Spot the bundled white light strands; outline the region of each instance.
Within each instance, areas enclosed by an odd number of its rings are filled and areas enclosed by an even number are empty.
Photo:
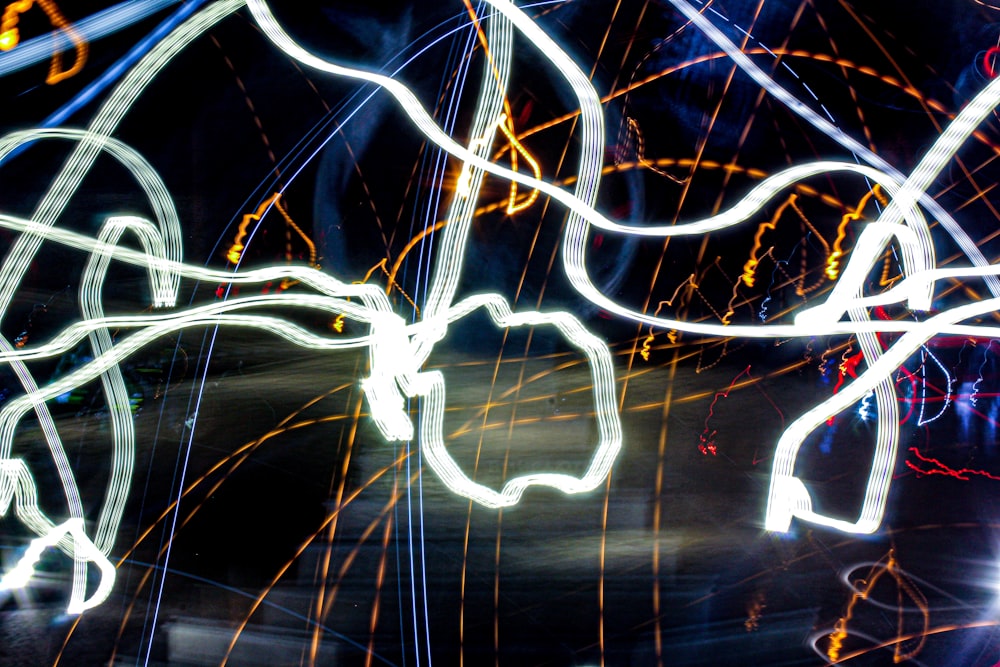
[[[376,285],[348,283],[309,267],[275,266],[232,273],[183,263],[180,222],[163,181],[143,157],[110,135],[152,78],[181,50],[218,21],[243,6],[243,0],[221,0],[183,22],[127,73],[85,130],[35,129],[0,137],[0,161],[34,141],[58,139],[76,145],[29,219],[0,213],[0,227],[18,234],[0,268],[0,313],[7,310],[42,242],[57,243],[89,254],[78,291],[83,317],[47,341],[18,348],[0,339],[0,357],[18,376],[25,392],[0,407],[0,515],[10,511],[38,536],[20,561],[0,582],[7,589],[28,582],[42,550],[58,546],[76,561],[69,611],[76,613],[100,603],[111,591],[115,572],[109,561],[130,486],[136,445],[128,394],[119,364],[153,340],[192,327],[219,326],[253,328],[316,351],[368,348],[371,374],[361,380],[373,421],[386,441],[410,440],[416,434],[406,399],[423,397],[418,443],[429,466],[451,492],[493,509],[517,504],[530,486],[552,487],[570,495],[590,491],[606,480],[623,445],[612,358],[608,346],[569,312],[514,312],[503,294],[480,294],[455,302],[472,221],[485,174],[499,176],[549,196],[569,211],[562,247],[566,275],[578,293],[613,315],[650,325],[707,335],[767,338],[840,334],[856,334],[868,368],[846,387],[791,423],[777,442],[765,520],[767,530],[786,531],[793,517],[849,532],[874,532],[882,521],[899,439],[899,418],[892,373],[934,335],[1000,335],[1000,327],[962,323],[1000,308],[1000,268],[989,265],[954,220],[926,192],[934,180],[1000,99],[1000,78],[992,83],[962,110],[907,178],[790,95],[754,65],[707,19],[682,0],[670,1],[757,82],[807,120],[860,157],[867,165],[826,160],[796,165],[763,180],[734,205],[714,216],[679,224],[632,225],[616,223],[594,209],[600,182],[604,144],[603,109],[589,78],[556,43],[517,6],[506,0],[487,0],[496,13],[488,18],[490,53],[466,147],[442,131],[410,90],[392,78],[328,61],[305,50],[283,30],[263,0],[246,3],[265,36],[287,55],[322,72],[375,84],[393,97],[424,137],[461,161],[460,177],[440,241],[422,319],[409,324],[394,311],[386,293]],[[600,292],[587,273],[586,251],[592,226],[609,233],[656,238],[702,235],[744,224],[783,191],[808,178],[836,173],[852,175],[880,185],[892,201],[878,220],[865,226],[839,279],[823,304],[801,311],[792,324],[703,324],[635,311]],[[581,477],[541,471],[508,478],[498,490],[472,480],[449,454],[443,437],[447,390],[442,373],[422,370],[435,345],[446,336],[450,324],[482,308],[497,328],[552,327],[587,360],[597,429],[594,451]],[[517,29],[571,88],[579,106],[577,178],[572,192],[489,161],[502,114],[513,61],[513,29]],[[867,397],[875,399],[876,449],[857,520],[831,518],[814,512],[808,490],[795,473],[796,456],[806,438],[825,421]],[[45,401],[99,379],[110,414],[111,476],[93,538],[85,530],[82,500]],[[102,152],[122,164],[146,196],[154,218],[110,216],[94,238],[61,228],[56,223]],[[24,461],[13,454],[16,426],[33,410],[38,416],[64,491],[69,518],[58,524],[39,509],[35,483]],[[902,302],[915,311],[930,308],[936,280],[981,277],[994,289],[994,298],[948,310],[922,321],[870,319],[869,308]],[[104,314],[101,293],[112,261],[146,268],[156,311],[128,316]],[[301,290],[235,298],[174,310],[181,278],[244,286],[288,279],[299,282]],[[366,334],[353,337],[320,334],[268,312],[293,309],[348,318],[369,328]],[[40,387],[25,364],[65,353],[87,339],[93,359]],[[920,206],[942,223],[971,259],[973,267],[937,269],[930,230]],[[882,294],[865,296],[863,288],[873,266],[892,243],[899,249],[904,280]],[[883,352],[875,334],[895,331],[902,336]],[[102,577],[88,596],[86,574],[93,563]],[[126,234],[138,240],[141,251],[119,245]]]
[[[22,587],[26,585],[34,573],[34,567],[45,549],[69,541],[77,560],[84,563],[91,562],[98,566],[101,576],[97,588],[88,600],[83,599],[83,586],[76,585],[67,606],[67,613],[78,614],[103,602],[111,592],[115,578],[115,568],[106,557],[92,542],[85,532],[83,519],[73,518],[47,531],[40,537],[34,539],[15,567],[10,570],[0,578],[0,590],[8,590]],[[30,476],[25,467],[21,475]]]
[[[489,4],[513,23],[571,87],[580,105],[580,156],[575,194],[483,161],[477,154],[460,146],[439,129],[414,96],[396,82],[374,74],[330,63],[305,52],[278,26],[263,0],[249,0],[248,5],[266,34],[289,55],[323,71],[365,80],[385,87],[425,137],[470,165],[545,193],[570,209],[563,246],[564,267],[573,286],[585,297],[610,313],[647,324],[705,335],[760,337],[812,336],[842,333],[857,335],[868,367],[864,382],[854,381],[851,392],[841,392],[795,422],[782,436],[774,462],[766,525],[773,530],[785,530],[792,515],[850,532],[870,532],[878,528],[884,513],[891,471],[898,445],[898,408],[890,374],[931,336],[969,329],[957,324],[967,317],[936,317],[924,322],[871,321],[867,314],[863,284],[876,259],[893,239],[900,245],[902,268],[908,279],[905,295],[909,308],[923,311],[931,306],[936,262],[928,224],[916,204],[924,205],[957,242],[976,267],[963,274],[983,276],[995,295],[1000,295],[1000,282],[974,242],[926,190],[975,129],[1000,101],[1000,80],[994,81],[964,108],[908,177],[792,96],[749,60],[722,32],[684,0],[670,2],[753,79],[798,114],[872,166],[823,161],[794,166],[766,179],[730,209],[702,220],[674,225],[629,226],[612,222],[592,208],[600,171],[600,152],[603,146],[603,125],[599,99],[588,78],[558,45],[513,4],[504,0],[489,0]],[[656,237],[687,236],[721,230],[744,222],[772,200],[777,193],[806,178],[838,171],[853,172],[880,185],[893,199],[880,218],[861,234],[842,277],[823,305],[791,325],[731,325],[694,323],[649,315],[627,308],[601,293],[591,281],[584,261],[589,224],[612,233]],[[859,520],[853,523],[814,514],[805,487],[793,474],[795,457],[808,432],[873,391],[877,418],[876,450]],[[875,333],[889,331],[910,331],[883,354]],[[989,312],[994,303],[990,300],[969,307],[975,312]]]

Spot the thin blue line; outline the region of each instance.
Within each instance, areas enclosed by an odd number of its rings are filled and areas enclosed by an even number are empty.
[[[207,380],[207,375],[218,329],[216,326],[213,332],[203,367],[201,380],[199,384],[194,409],[188,430],[188,442],[185,450],[174,510],[168,535],[174,536],[182,498],[197,422],[197,417],[201,404]],[[161,604],[166,575],[161,578],[155,601],[153,619],[150,627],[149,640],[144,665],[148,667]],[[172,536],[167,543],[163,568],[164,572],[169,571],[168,565],[171,556],[173,541]],[[186,419],[185,425],[189,424]]]
[[[304,621],[309,625],[321,629],[327,633],[369,654],[388,665],[397,665],[388,659],[347,636],[306,616],[284,606],[265,599],[260,603],[282,612],[298,620]],[[258,596],[235,587],[223,584],[218,581],[180,570],[168,568],[154,563],[147,563],[127,558],[126,562],[134,566],[152,568],[162,572],[187,578],[196,581],[209,584],[215,587],[247,598],[256,600]]]
[[[152,471],[152,463],[155,459],[156,450],[160,439],[160,431],[164,418],[167,401],[162,401],[160,407],[156,427],[152,441],[152,450],[150,456],[150,466],[147,472],[140,508],[140,522],[145,509],[145,503]],[[167,376],[166,387],[170,386],[174,371],[177,355],[176,349],[181,349],[181,341],[184,334],[178,334],[174,355],[171,360],[170,369]],[[146,602],[146,613],[143,618],[143,625],[141,637],[145,635],[146,624],[149,614],[151,599]],[[161,529],[158,550],[163,549],[164,535]],[[135,534],[138,538],[139,533],[138,522]]]
[[[181,0],[130,0],[108,8],[72,24],[73,31],[86,41],[93,41],[127,28],[132,25],[173,4],[177,4]],[[0,53],[0,77],[26,68],[40,61],[51,58],[54,51],[71,48],[73,43],[64,30],[59,29],[21,43],[17,48],[5,53]]]
[[[97,96],[118,79],[147,53],[164,37],[174,30],[179,24],[190,16],[205,3],[205,0],[189,0],[175,12],[161,23],[149,34],[134,46],[99,77],[80,92],[69,102],[42,122],[41,127],[51,128],[59,126],[73,114]]]

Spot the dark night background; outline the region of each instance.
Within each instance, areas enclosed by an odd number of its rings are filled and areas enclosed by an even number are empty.
[[[0,596],[0,664],[15,666],[220,665],[234,636],[230,665],[887,665],[897,645],[906,665],[992,667],[1000,663],[1000,576],[997,346],[989,339],[936,338],[905,364],[913,382],[896,379],[904,421],[887,516],[875,535],[853,536],[795,521],[785,536],[762,531],[771,455],[785,425],[829,396],[856,344],[847,336],[805,339],[719,339],[654,330],[610,316],[572,291],[558,260],[565,210],[544,198],[514,216],[503,213],[509,183],[486,178],[459,293],[499,291],[519,310],[571,310],[612,348],[625,444],[608,484],[580,497],[533,487],[513,509],[487,510],[450,493],[418,454],[379,436],[360,390],[367,354],[307,351],[258,332],[191,330],[153,344],[122,366],[134,402],[138,452],[128,507],[111,559],[123,559],[110,600],[77,618],[64,616],[71,560],[48,552],[31,587]],[[366,277],[382,286],[410,240],[444,217],[460,166],[428,145],[387,95],[307,69],[270,45],[244,7],[199,37],[156,76],[113,134],[145,157],[165,181],[181,216],[186,263],[224,268],[241,219],[279,189],[293,228],[273,209],[253,229],[240,268],[311,262],[347,282]],[[573,0],[521,6],[563,46],[606,97],[605,175],[597,207],[612,218],[639,223],[693,220],[732,205],[764,175],[806,160],[854,158],[761,91],[664,1]],[[990,1],[725,0],[712,2],[712,20],[737,42],[751,31],[746,49],[778,82],[907,174],[958,110],[990,80],[988,50],[1000,43],[1000,10]],[[822,275],[841,220],[871,187],[857,177],[816,177],[764,238],[756,285],[734,287],[753,246],[756,224],[695,239],[633,241],[594,233],[587,261],[603,292],[632,308],[700,321],[788,322],[801,307],[819,304],[834,284]],[[579,471],[595,435],[588,377],[575,353],[547,332],[502,332],[473,317],[451,327],[429,361],[448,381],[447,443],[455,458],[476,470],[493,483],[535,469]],[[331,59],[396,76],[464,144],[484,60],[462,2],[275,2],[274,13],[305,46]],[[571,188],[577,146],[573,96],[533,47],[517,34],[509,102],[516,129],[548,181]],[[47,58],[17,72],[2,69],[20,46],[0,56],[0,125],[5,133],[37,126],[83,91],[182,4],[177,3],[91,43],[80,74],[46,86]],[[797,464],[821,511],[850,518],[858,509],[876,429],[859,404],[807,441]],[[43,342],[80,316],[77,289],[85,255],[48,242],[34,260],[0,326],[7,341]],[[929,190],[994,262],[997,254],[999,124],[994,114]],[[96,519],[108,475],[108,416],[100,386],[93,382],[52,408],[89,514]],[[100,160],[57,223],[92,236],[110,214],[151,215],[142,193],[120,166]],[[68,152],[69,144],[38,142],[0,163],[0,212],[29,217]],[[392,296],[400,314],[416,320],[436,246],[430,234],[400,261]],[[37,476],[43,508],[58,518],[67,510],[37,425],[24,419],[14,449]],[[140,271],[117,266],[103,289],[109,314],[146,310],[150,292]],[[3,562],[11,566],[32,537],[10,512],[0,523]],[[983,283],[941,284],[937,310],[985,297]],[[86,361],[79,351],[30,365],[40,385]],[[221,286],[183,282],[179,306],[211,302]],[[113,5],[90,0],[59,5],[67,20],[80,21]],[[20,16],[22,41],[52,30],[36,6]],[[84,128],[108,94],[106,90],[74,112],[63,126]],[[953,241],[934,228],[939,265],[963,264]],[[12,372],[3,370],[0,401],[24,391]],[[840,662],[828,654],[837,623],[847,622]],[[849,251],[857,229],[848,224],[842,246]],[[758,215],[768,222],[785,194]],[[468,81],[456,75],[471,58]]]

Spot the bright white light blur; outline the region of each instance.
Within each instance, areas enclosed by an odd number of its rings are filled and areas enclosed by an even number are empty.
[[[821,161],[796,165],[765,179],[730,208],[702,220],[637,226],[616,223],[594,209],[603,165],[604,112],[590,79],[542,29],[509,0],[487,0],[496,12],[486,20],[492,56],[485,70],[467,147],[443,132],[409,89],[391,78],[324,60],[305,50],[282,29],[263,0],[246,2],[263,33],[288,56],[327,74],[375,83],[396,100],[418,132],[462,162],[458,193],[451,202],[421,321],[409,323],[396,314],[379,286],[346,282],[308,267],[277,266],[231,273],[183,263],[180,222],[162,179],[138,153],[110,136],[149,82],[183,47],[244,4],[243,0],[221,0],[189,18],[138,63],[107,98],[86,130],[28,130],[0,138],[0,160],[30,142],[73,141],[73,150],[30,218],[0,214],[0,227],[18,233],[0,269],[0,313],[6,312],[43,242],[55,242],[90,254],[78,290],[83,318],[44,344],[16,348],[0,339],[0,362],[10,364],[25,392],[0,408],[0,514],[11,510],[36,535],[23,559],[0,580],[0,587],[14,588],[27,582],[43,549],[57,546],[75,559],[71,613],[99,604],[110,592],[116,574],[109,561],[132,478],[136,437],[120,363],[149,342],[189,327],[224,326],[263,330],[299,346],[321,350],[368,348],[371,371],[361,382],[374,423],[386,440],[410,440],[416,432],[427,464],[452,492],[488,507],[515,505],[530,486],[547,486],[572,494],[593,490],[606,479],[623,445],[610,349],[569,312],[513,312],[503,294],[481,294],[455,302],[471,221],[486,173],[542,192],[569,211],[562,245],[564,270],[577,292],[607,312],[644,324],[706,335],[768,338],[840,334],[856,335],[868,368],[846,387],[793,421],[779,438],[774,457],[765,521],[767,530],[787,531],[793,517],[847,532],[873,533],[882,521],[899,439],[899,418],[892,374],[934,335],[1000,336],[1000,327],[961,323],[1000,309],[1000,267],[989,265],[954,220],[925,191],[1000,98],[1000,78],[964,107],[909,177],[900,173],[799,103],[744,56],[711,22],[682,0],[670,1],[760,85],[868,163]],[[713,324],[688,322],[635,311],[601,293],[590,278],[585,259],[592,226],[613,234],[654,237],[703,235],[747,222],[781,193],[806,178],[839,172],[879,184],[893,200],[877,221],[864,227],[838,282],[824,303],[802,311],[792,324]],[[593,455],[581,477],[540,471],[508,479],[499,490],[473,481],[449,455],[442,434],[447,391],[442,373],[420,370],[452,322],[483,308],[496,328],[552,327],[588,361],[598,433]],[[577,177],[572,192],[489,161],[511,72],[514,28],[555,68],[579,102]],[[798,450],[814,429],[863,399],[877,422],[875,451],[858,519],[851,521],[814,513],[810,493],[794,472]],[[92,539],[86,534],[82,499],[46,402],[96,379],[106,395],[112,439],[110,480]],[[181,278],[241,285],[288,279],[299,282],[303,291],[235,298],[200,306],[128,316],[106,316],[100,294],[112,260],[146,268],[155,308],[174,308]],[[55,224],[102,153],[125,166],[148,200],[154,217],[110,216],[95,238],[58,228]],[[32,411],[40,423],[60,479],[69,517],[58,525],[38,507],[36,484],[24,461],[12,455],[17,426]],[[930,308],[936,279],[986,278],[995,297],[945,311],[921,321],[870,320],[868,307],[901,303],[916,311]],[[266,311],[292,307],[349,318],[369,328],[362,337],[324,337]],[[87,339],[94,359],[42,387],[28,372],[26,362],[61,355]],[[938,269],[929,226],[919,206],[927,208],[964,249],[974,266]],[[899,249],[905,279],[884,294],[865,296],[865,279],[890,243]],[[423,397],[419,429],[414,429],[405,399]],[[101,569],[101,582],[88,598],[85,589],[89,564]],[[903,334],[883,352],[876,333],[895,332]],[[141,252],[118,245],[125,234],[137,238]],[[110,329],[124,332],[112,342]]]

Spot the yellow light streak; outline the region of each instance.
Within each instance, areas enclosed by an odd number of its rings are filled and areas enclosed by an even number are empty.
[[[870,191],[863,196],[854,210],[844,215],[837,229],[832,251],[829,255],[825,275],[831,280],[836,280],[838,276],[840,260],[844,256],[843,243],[846,237],[847,227],[850,222],[862,219],[864,208],[873,196],[882,201],[883,197],[876,193],[880,193],[880,186],[876,184]]]
[[[52,523],[36,509],[34,484],[22,461],[9,457],[16,422],[28,411],[77,385],[100,377],[112,411],[126,410],[127,403],[114,400],[122,383],[119,363],[151,340],[191,326],[220,325],[260,328],[305,346],[325,349],[369,346],[371,374],[362,383],[376,427],[390,440],[412,438],[414,429],[404,406],[404,397],[426,396],[426,414],[421,423],[421,439],[426,458],[449,488],[487,506],[500,507],[516,503],[529,485],[546,485],[574,494],[594,489],[606,477],[621,445],[620,419],[614,405],[612,360],[606,346],[568,313],[513,313],[500,295],[480,295],[452,304],[459,268],[453,264],[434,278],[428,319],[411,327],[393,313],[383,290],[371,285],[348,285],[308,267],[276,267],[233,274],[180,264],[170,251],[171,226],[161,228],[139,217],[110,217],[96,240],[53,227],[55,219],[101,149],[120,155],[140,183],[153,192],[160,184],[146,164],[106,137],[128,107],[123,100],[138,94],[148,77],[169,58],[150,64],[151,59],[162,58],[239,5],[224,1],[193,17],[168,39],[164,40],[126,77],[99,112],[91,130],[51,135],[82,140],[30,221],[0,216],[22,232],[17,243],[29,249],[19,265],[4,264],[6,272],[23,276],[32,255],[42,240],[58,241],[91,253],[80,293],[88,316],[44,345],[13,350],[4,359],[13,365],[63,350],[67,344],[89,335],[96,354],[93,360],[39,389],[25,379],[27,396],[7,402],[0,411],[0,459],[10,492],[4,508],[12,504],[19,519],[46,540],[61,541]],[[595,455],[583,477],[544,473],[513,478],[497,491],[471,481],[447,454],[441,434],[445,389],[440,372],[420,372],[420,366],[449,323],[483,307],[498,326],[554,326],[589,359],[595,391],[599,440]],[[99,286],[112,259],[148,267],[159,305],[172,304],[180,276],[239,284],[292,278],[320,294],[283,293],[233,299],[172,314],[105,318],[99,306]],[[130,479],[135,435],[125,413],[112,417],[115,440],[112,481],[97,533],[102,559],[120,521],[120,510]],[[350,315],[371,326],[371,334],[359,338],[327,340],[281,318],[241,313],[245,308],[296,305],[335,315]],[[455,218],[448,231],[466,228],[474,210],[467,202],[479,188],[484,171],[468,166],[467,197],[457,196]],[[71,611],[76,611],[86,584],[85,565],[98,559],[89,553],[74,551],[75,571]],[[494,103],[486,101],[479,114],[481,145],[489,146],[488,128],[496,129]],[[12,135],[0,142],[0,158],[19,144],[47,136],[41,131]],[[99,604],[112,588],[114,571],[103,568],[100,586],[85,605]],[[138,236],[144,251],[133,251],[116,245],[125,231]],[[111,343],[107,330],[137,328],[137,332]],[[159,192],[150,197],[160,217],[170,218],[170,204],[158,206]],[[501,42],[510,43],[509,24],[496,20],[490,24],[508,30]],[[451,255],[459,260],[463,244],[460,236]],[[18,280],[4,283],[11,294]],[[58,460],[60,446],[50,445]]]
[[[743,268],[743,273],[733,285],[732,295],[727,306],[727,310],[721,319],[721,323],[728,326],[734,313],[734,304],[738,296],[738,289],[741,281],[751,288],[755,281],[755,272],[760,260],[758,254],[762,245],[762,238],[765,231],[775,229],[778,221],[787,207],[794,206],[797,195],[792,193],[777,209],[770,221],[762,223],[758,226],[750,252],[750,256]]]
[[[361,382],[374,424],[388,441],[412,439],[415,429],[405,399],[424,397],[418,436],[425,461],[452,492],[490,508],[511,506],[533,485],[549,486],[570,494],[592,491],[608,480],[622,437],[612,358],[607,346],[570,313],[514,312],[502,294],[475,295],[455,302],[469,230],[483,179],[488,172],[544,194],[568,210],[561,250],[567,277],[582,296],[609,313],[646,325],[703,335],[778,338],[849,333],[855,335],[868,367],[854,382],[789,425],[780,438],[774,458],[765,524],[768,530],[786,531],[793,517],[847,532],[873,532],[882,521],[899,435],[892,374],[918,348],[935,335],[1000,335],[1000,328],[962,322],[1000,309],[1000,267],[991,265],[955,221],[926,190],[1000,100],[1000,83],[992,82],[962,109],[909,176],[903,174],[783,90],[707,19],[684,0],[669,1],[749,75],[787,107],[869,165],[822,160],[794,166],[764,179],[732,207],[703,219],[677,224],[626,225],[614,222],[594,209],[603,168],[604,130],[601,103],[588,77],[551,38],[509,0],[491,0],[489,71],[479,97],[467,147],[442,132],[413,93],[397,80],[326,61],[305,50],[284,32],[262,0],[247,3],[262,32],[288,56],[326,73],[379,85],[396,100],[424,137],[462,161],[459,192],[451,201],[422,319],[409,323],[393,311],[384,289],[346,283],[309,267],[279,266],[230,274],[181,262],[179,224],[162,181],[140,156],[110,136],[146,84],[186,44],[243,4],[235,0],[224,0],[193,16],[130,71],[102,106],[86,131],[27,131],[0,138],[0,159],[25,143],[54,138],[75,141],[74,150],[29,219],[0,214],[0,227],[19,233],[0,271],[0,312],[5,312],[42,241],[58,243],[90,253],[80,293],[86,316],[43,344],[20,347],[0,344],[0,362],[11,364],[26,393],[0,407],[0,500],[46,545],[58,545],[75,557],[73,601],[97,605],[114,578],[104,570],[96,593],[85,599],[86,566],[106,558],[121,518],[120,509],[130,481],[134,433],[126,412],[113,416],[112,479],[91,550],[65,523],[57,525],[37,508],[36,489],[23,461],[11,455],[17,423],[34,410],[45,430],[52,424],[43,403],[83,383],[100,380],[113,411],[128,409],[117,399],[122,383],[118,364],[149,342],[191,327],[236,326],[269,332],[301,347],[320,350],[367,348],[371,374]],[[786,191],[810,177],[835,174],[869,179],[892,198],[885,211],[859,234],[855,248],[824,303],[800,312],[793,324],[757,325],[684,321],[635,311],[602,294],[589,278],[585,258],[592,227],[614,234],[659,238],[704,235],[741,225]],[[587,360],[598,440],[583,476],[541,472],[515,477],[496,490],[471,479],[448,454],[442,431],[447,392],[442,372],[422,367],[450,324],[482,308],[498,328],[552,327]],[[572,191],[489,161],[487,154],[501,128],[516,27],[569,85],[579,104],[579,157]],[[813,429],[874,391],[879,419],[872,468],[856,522],[814,513],[808,489],[794,473],[797,451]],[[295,279],[304,291],[234,299],[163,313],[109,317],[102,312],[98,292],[111,260],[146,268],[156,307],[173,306],[180,278],[242,284]],[[153,221],[131,216],[110,216],[95,239],[54,226],[102,151],[114,157],[136,178],[154,211]],[[866,308],[904,302],[911,310],[928,310],[937,279],[985,278],[995,296],[917,320],[870,321]],[[267,312],[295,308],[367,324],[368,334],[354,338],[327,338]],[[61,353],[86,338],[94,351],[94,360],[38,388],[23,364]],[[974,266],[939,270],[922,206],[950,233]],[[867,275],[892,243],[900,249],[902,280],[880,295],[864,296]],[[71,472],[60,470],[72,522],[82,518]],[[54,430],[47,443],[58,468],[66,459]],[[884,352],[875,333],[893,331],[902,335]],[[118,245],[125,233],[138,237],[141,252]],[[113,328],[133,332],[111,342],[106,333]]]
[[[282,194],[276,192],[259,205],[257,209],[252,213],[244,214],[238,227],[236,235],[226,255],[227,260],[233,264],[238,264],[242,258],[242,253],[245,247],[243,242],[247,236],[249,223],[259,221],[272,204],[276,203]]]
[[[651,350],[651,345],[654,341],[654,336],[651,331],[645,338],[643,342],[640,354],[643,360],[649,361]]]
[[[841,68],[854,70],[866,76],[874,78],[919,101],[930,112],[941,115],[950,120],[954,119],[956,114],[945,105],[935,99],[927,97],[913,86],[890,75],[883,74],[871,67],[858,64],[846,59],[799,49],[773,48],[768,49],[757,47],[742,50],[747,55],[802,58],[833,64]],[[623,96],[627,97],[631,92],[689,68],[730,57],[726,51],[711,52],[673,65],[635,81],[600,98],[600,102],[604,104]],[[579,115],[580,111],[571,111],[563,115],[522,131],[517,138],[522,139],[571,121]],[[1000,146],[984,132],[977,130],[971,134],[975,139],[995,152],[1000,154]]]
[[[380,471],[362,487],[353,491],[339,504],[330,512],[316,531],[300,545],[294,554],[279,570],[268,583],[254,601],[243,620],[239,623],[227,648],[227,652],[219,666],[224,667],[228,664],[229,657],[239,638],[248,625],[251,618],[270,592],[298,560],[305,551],[330,525],[338,520],[341,513],[355,501],[367,487],[398,464],[394,462]],[[387,502],[382,512],[386,513],[391,510],[405,491],[401,491]]]
[[[400,257],[395,264],[391,272],[386,268],[388,260],[384,258],[370,268],[361,281],[355,281],[355,284],[364,284],[368,282],[376,271],[380,270],[387,276],[387,281],[386,294],[390,294],[393,287],[395,287],[414,310],[417,316],[420,317],[420,308],[412,298],[407,293],[395,280],[395,275],[406,252],[416,244],[412,240],[404,250]],[[417,239],[423,238],[427,230],[423,234],[418,235]]]
[[[306,244],[309,253],[308,266],[315,268],[320,268],[317,262],[317,255],[315,245],[311,238],[296,224],[287,211],[280,197],[276,197],[274,201],[275,207],[284,220],[287,226],[298,235],[301,240]],[[284,279],[280,284],[280,289],[287,289],[297,283],[288,279]],[[285,260],[292,262],[290,243],[289,241],[288,255]]]
[[[849,637],[848,627],[858,602],[868,600],[874,588],[883,575],[889,574],[898,586],[900,608],[897,614],[897,641],[891,642],[893,649],[893,662],[897,664],[915,658],[925,645],[930,624],[930,610],[926,599],[900,567],[892,549],[887,555],[872,565],[867,575],[858,581],[844,614],[836,623],[828,638],[827,656],[832,663],[836,663],[840,660],[844,640]],[[904,592],[915,604],[922,617],[922,632],[907,638],[903,627],[903,611],[901,602]],[[904,643],[915,640],[914,647],[906,651],[902,649]]]
[[[749,287],[753,286],[755,279],[755,272],[760,259],[757,255],[762,246],[762,238],[765,231],[775,229],[778,221],[786,208],[793,205],[797,199],[797,194],[791,194],[785,202],[780,205],[772,217],[770,221],[761,224],[758,228],[754,236],[754,240],[750,252],[750,257],[745,264],[743,273],[741,276],[741,281]]]
[[[500,116],[499,128],[514,150],[511,152],[512,168],[516,171],[516,160],[515,155],[520,155],[528,164],[535,179],[541,179],[541,169],[537,161],[526,149],[517,138],[514,131],[513,120],[505,113]],[[527,197],[521,201],[517,202],[517,182],[512,180],[510,184],[510,192],[506,212],[509,216],[528,208],[537,200],[539,192],[537,189],[532,189]]]
[[[632,116],[625,119],[625,133],[627,145],[630,149],[634,141],[634,150],[636,162],[639,167],[648,169],[678,184],[684,185],[688,179],[677,177],[664,170],[658,162],[654,160],[650,160],[646,155],[644,138],[638,123]],[[616,164],[627,164],[627,162],[618,162],[616,159]]]
[[[681,291],[686,285],[697,291],[698,289],[696,273],[692,273],[681,283],[676,288],[670,299],[660,301],[657,306],[654,312],[654,317],[658,316],[661,310],[665,306],[672,306]],[[655,339],[654,334],[653,327],[650,326],[642,347],[640,354],[644,360],[648,361],[651,350],[651,346]],[[667,332],[668,341],[673,345],[677,342],[679,335],[677,330],[672,329]]]
[[[482,22],[469,0],[462,0],[470,17],[475,26],[478,40],[483,49],[487,59],[489,73],[497,85],[499,94],[502,99],[503,111],[498,122],[498,126],[508,140],[508,145],[511,149],[511,169],[517,171],[517,156],[521,155],[529,164],[535,178],[540,178],[541,172],[537,162],[527,151],[519,141],[514,130],[511,108],[506,95],[507,67],[502,70],[494,58],[489,39],[482,28]],[[533,189],[524,202],[517,203],[517,181],[510,181],[510,192],[506,212],[511,215],[527,208],[537,199],[538,191]],[[501,58],[507,57],[503,52]]]

